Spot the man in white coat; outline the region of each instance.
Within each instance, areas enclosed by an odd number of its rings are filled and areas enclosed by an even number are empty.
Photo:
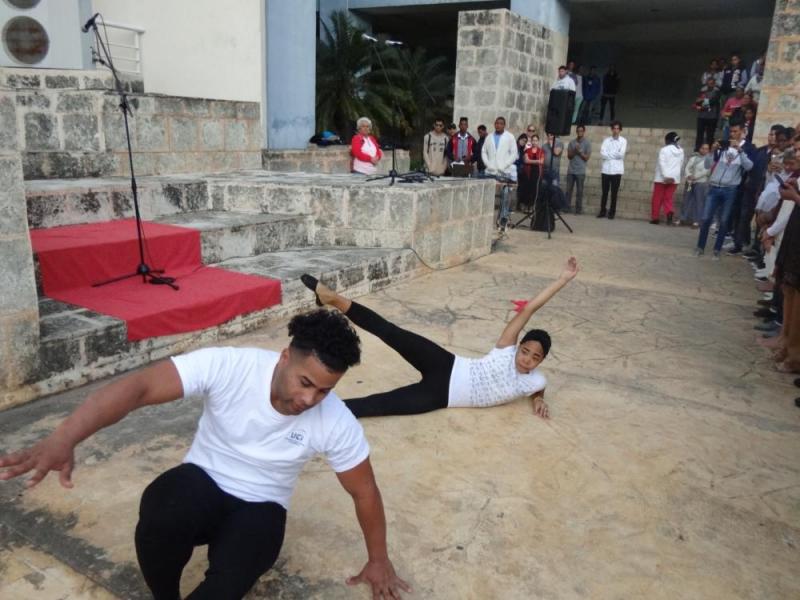
[[[684,159],[684,151],[679,145],[680,138],[674,130],[665,135],[665,145],[660,149],[656,165],[651,204],[651,224],[659,224],[660,214],[662,207],[666,217],[667,225],[673,225],[673,195],[679,183]]]
[[[627,140],[620,135],[622,130],[622,123],[618,120],[611,122],[611,136],[605,138],[601,146],[601,157],[602,161],[601,172],[602,194],[600,211],[597,218],[607,217],[614,220],[616,210],[617,198],[622,176],[624,172],[624,160],[627,149]],[[607,212],[607,204],[609,191],[611,195],[611,203]]]
[[[495,119],[495,132],[488,137],[482,148],[482,159],[486,167],[486,176],[508,178],[516,183],[517,177],[517,168],[515,163],[520,155],[514,135],[505,130],[506,121],[504,117],[500,116]],[[504,185],[501,190],[501,198],[498,219],[498,225],[504,232],[511,213],[510,204],[511,206],[509,187]]]

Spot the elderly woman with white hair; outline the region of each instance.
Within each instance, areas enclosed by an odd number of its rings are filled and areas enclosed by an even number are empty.
[[[357,132],[353,137],[351,143],[352,166],[351,168],[352,172],[368,175],[372,175],[376,173],[376,166],[382,157],[382,152],[376,139],[371,133],[372,122],[366,117],[362,117],[357,120]]]

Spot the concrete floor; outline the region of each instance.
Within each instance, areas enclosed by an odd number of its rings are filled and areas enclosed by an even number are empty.
[[[495,600],[541,598],[800,599],[800,412],[792,401],[799,394],[790,377],[776,373],[754,339],[752,311],[756,297],[750,268],[739,258],[724,257],[720,263],[691,257],[695,231],[588,217],[570,217],[574,236],[559,228],[550,242],[541,233],[514,231],[488,257],[462,267],[427,275],[362,299],[370,307],[461,354],[479,354],[490,350],[510,313],[510,300],[528,297],[557,274],[565,256],[576,254],[583,270],[534,320],[553,334],[553,351],[545,362],[552,419],[546,423],[533,415],[527,400],[483,410],[453,409],[415,417],[364,420],[387,511],[391,554],[398,571],[415,586],[414,598]],[[147,598],[136,564],[132,540],[140,492],[157,473],[179,462],[190,441],[200,409],[196,399],[138,412],[80,446],[73,491],[62,491],[53,477],[25,494],[19,482],[0,484],[0,597],[4,599]],[[249,597],[291,599],[370,598],[367,588],[348,589],[343,580],[360,569],[366,557],[351,502],[321,459],[307,466],[294,496],[284,548],[275,569],[261,579]],[[0,451],[37,440],[86,395],[84,388],[0,414]],[[416,374],[376,339],[364,334],[364,363],[345,376],[337,390],[344,398],[411,382]],[[279,349],[286,343],[285,328],[276,326],[233,342]],[[204,552],[198,549],[183,578],[187,592],[203,576]]]

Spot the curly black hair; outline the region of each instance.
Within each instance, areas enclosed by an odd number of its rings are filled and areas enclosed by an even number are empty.
[[[534,329],[529,331],[525,334],[520,342],[520,345],[530,341],[537,341],[541,344],[543,351],[543,357],[547,356],[551,347],[551,339],[549,334],[545,330],[539,329]]]
[[[335,372],[343,373],[350,367],[359,363],[361,351],[359,337],[345,316],[339,312],[323,309],[319,309],[294,316],[287,327],[291,339],[290,347],[301,351],[307,354],[313,353],[326,367]]]

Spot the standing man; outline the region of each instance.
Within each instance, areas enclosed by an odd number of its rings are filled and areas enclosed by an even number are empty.
[[[624,173],[624,160],[627,149],[627,140],[621,136],[622,126],[621,121],[612,121],[611,126],[611,136],[605,138],[601,146],[601,154],[602,164],[601,173],[602,191],[601,208],[597,218],[607,217],[611,219],[615,219],[617,196],[621,182],[621,178]],[[606,209],[609,191],[611,195],[611,203],[608,213]]]
[[[673,225],[673,196],[680,180],[684,157],[684,151],[679,145],[680,138],[676,132],[672,131],[665,136],[665,145],[660,149],[656,165],[651,203],[651,224],[658,224],[662,207],[666,216],[667,225]]]
[[[702,144],[712,144],[718,121],[720,110],[720,101],[721,95],[715,76],[708,76],[704,85],[701,89],[694,106],[698,113],[697,120],[697,135],[695,145],[695,152],[698,152]]]
[[[480,124],[477,129],[478,135],[478,139],[474,147],[474,155],[476,159],[476,163],[478,176],[481,176],[485,173],[486,167],[482,157],[483,146],[487,137],[487,129],[484,124]]]
[[[582,210],[583,194],[587,163],[591,155],[591,143],[585,137],[585,127],[579,124],[576,128],[576,138],[569,143],[567,151],[569,161],[567,175],[566,211],[570,213],[572,205],[572,197],[573,187],[576,187],[575,214],[582,214]]]
[[[433,130],[427,133],[423,139],[423,149],[422,149],[425,166],[429,174],[436,176],[444,175],[447,167],[446,149],[448,145],[448,138],[444,130],[444,123],[443,119],[435,119],[433,126]]]
[[[596,74],[596,67],[591,65],[588,75],[584,76],[582,84],[583,102],[579,118],[578,123],[584,125],[591,124],[592,115],[595,111],[597,103],[601,90],[601,83],[599,78]]]
[[[486,166],[486,174],[491,176],[507,178],[517,182],[517,168],[516,163],[519,157],[519,150],[514,135],[505,130],[506,121],[504,117],[498,116],[494,122],[495,132],[487,139],[482,148],[482,159]],[[508,186],[502,186],[501,190],[500,207],[498,222],[503,231],[511,214],[511,203]]]
[[[563,144],[560,140],[556,140],[555,136],[550,133],[546,133],[547,140],[543,147],[544,157],[543,169],[547,183],[560,188],[560,162],[563,151]]]
[[[600,114],[600,123],[604,118],[606,105],[608,104],[610,109],[610,121],[615,120],[615,102],[616,96],[619,90],[620,80],[616,70],[615,65],[612,64],[603,78]]]
[[[31,447],[0,458],[0,481],[32,472],[26,487],[37,485],[50,471],[58,471],[61,486],[71,488],[75,446],[96,432],[120,420],[135,409],[192,396],[203,396],[204,407],[192,445],[182,464],[159,475],[143,492],[135,538],[137,556],[145,581],[156,600],[177,600],[181,575],[196,546],[208,545],[209,569],[189,598],[209,600],[242,598],[261,575],[274,565],[283,543],[287,507],[301,469],[316,454],[323,454],[352,498],[367,547],[368,561],[358,576],[348,578],[348,584],[370,583],[374,598],[399,598],[399,590],[410,591],[406,583],[397,577],[387,552],[384,509],[369,460],[369,448],[362,428],[332,389],[349,367],[360,362],[359,338],[343,316],[322,309],[294,317],[289,325],[290,345],[279,353],[256,348],[207,348],[166,360],[122,378],[95,391],[47,437]]]
[[[460,162],[464,164],[465,170],[462,176],[469,176],[472,172],[473,168],[475,139],[468,131],[468,117],[459,118],[458,131],[451,139],[447,147],[446,153],[451,163],[456,162]]]
[[[751,170],[754,164],[743,150],[743,129],[741,123],[734,121],[730,126],[730,139],[728,143],[715,142],[705,160],[706,167],[712,170],[709,179],[709,189],[695,254],[697,257],[703,256],[712,219],[721,205],[722,215],[719,221],[719,227],[713,253],[713,260],[719,260],[721,251],[734,205],[738,187],[741,183],[743,174]]]
[[[558,67],[558,75],[556,80],[551,87],[551,90],[566,90],[576,92],[576,86],[575,82],[567,72],[567,67],[563,65]]]
[[[738,87],[745,88],[748,82],[748,74],[747,69],[742,62],[738,53],[733,53],[730,58],[730,63],[723,68],[722,73],[721,91],[726,100]]]

